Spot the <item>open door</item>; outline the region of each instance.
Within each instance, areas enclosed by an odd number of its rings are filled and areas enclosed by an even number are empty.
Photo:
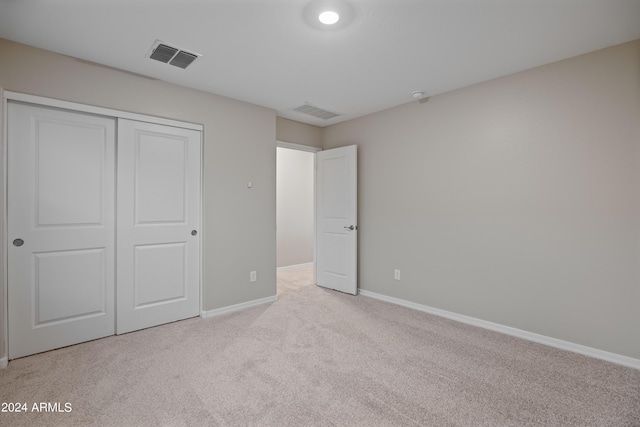
[[[318,152],[316,156],[316,285],[355,295],[357,294],[357,146],[353,145]]]

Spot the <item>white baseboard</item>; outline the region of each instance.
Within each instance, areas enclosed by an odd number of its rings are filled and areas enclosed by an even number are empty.
[[[245,309],[256,306],[273,302],[277,301],[277,295],[267,297],[233,305],[211,310],[201,312],[201,318],[208,318],[212,317],[226,314]]]
[[[456,321],[509,335],[542,344],[610,362],[640,370],[640,360],[633,358],[566,341],[495,323],[472,317],[463,315],[432,307],[361,289],[358,294],[373,298],[421,311]]]
[[[311,267],[313,267],[315,263],[312,262],[308,263],[294,265],[279,267],[278,266],[277,271],[283,271],[299,269]]]
[[[6,368],[8,365],[8,357],[2,357],[4,358],[0,358],[0,369]]]

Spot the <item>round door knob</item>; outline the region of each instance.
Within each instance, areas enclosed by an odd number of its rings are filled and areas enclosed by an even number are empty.
[[[17,247],[19,247],[23,245],[24,244],[24,240],[18,238],[14,240],[13,241],[13,245]]]
[[[196,230],[192,230],[191,233],[192,236],[196,236],[197,235],[197,231]]]

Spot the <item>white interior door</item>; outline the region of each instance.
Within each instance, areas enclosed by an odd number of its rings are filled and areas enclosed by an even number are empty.
[[[9,358],[15,358],[114,334],[114,181],[115,119],[10,102],[8,108],[8,304]]]
[[[353,145],[317,152],[316,158],[316,283],[321,286],[355,295],[357,294],[357,146]]]
[[[201,132],[187,129],[121,119],[118,123],[118,156],[117,303],[117,333],[119,334],[199,315],[200,299],[199,272],[200,242],[200,172]]]

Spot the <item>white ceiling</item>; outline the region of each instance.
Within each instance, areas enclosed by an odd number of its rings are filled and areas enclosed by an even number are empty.
[[[173,0],[0,0],[0,37],[89,61],[272,108],[282,117],[321,126],[328,125],[412,101],[411,92],[422,89],[429,96],[620,43],[640,38],[640,0]],[[185,70],[164,64],[146,57],[156,39],[204,55]],[[319,28],[312,11],[330,1],[351,13],[332,30]],[[324,120],[290,111],[306,102],[342,114],[334,119]]]

